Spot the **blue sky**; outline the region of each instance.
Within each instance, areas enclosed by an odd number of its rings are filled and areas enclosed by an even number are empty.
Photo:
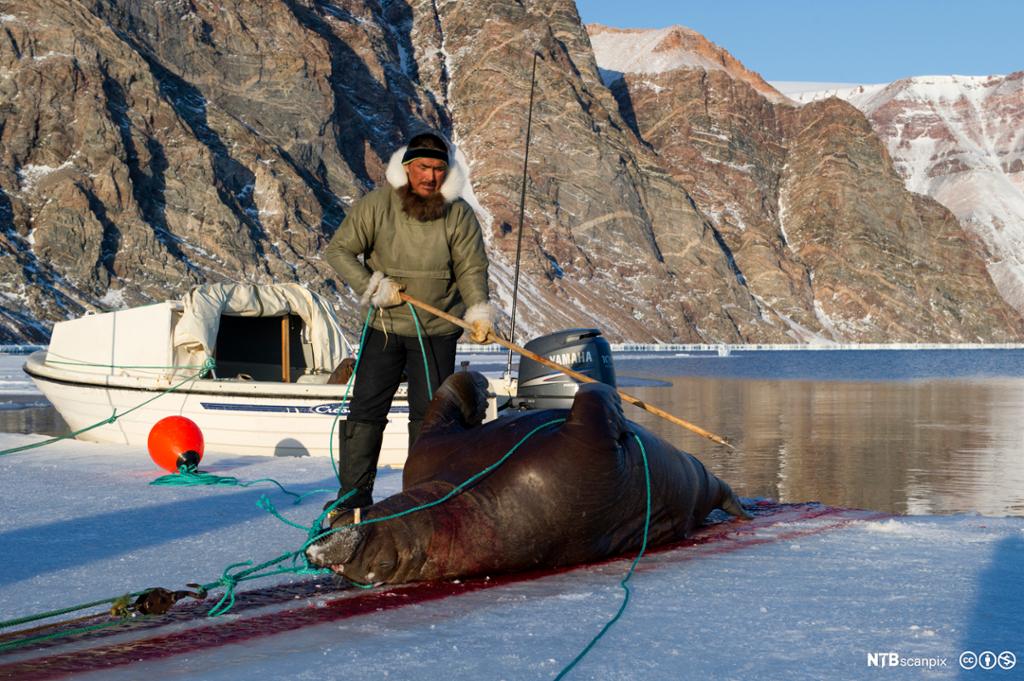
[[[917,75],[980,75],[1003,74],[1024,69],[1024,0],[719,0],[576,0],[582,20],[626,28],[659,28],[678,23],[698,31],[769,80],[880,83]]]

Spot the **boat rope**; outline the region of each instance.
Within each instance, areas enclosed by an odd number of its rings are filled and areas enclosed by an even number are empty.
[[[646,450],[640,438],[633,432],[633,437],[639,446],[644,466],[645,480],[645,496],[646,502],[645,519],[641,546],[640,550],[622,579],[619,583],[624,592],[623,600],[617,612],[601,629],[575,658],[555,677],[555,681],[562,679],[586,656],[607,633],[614,624],[620,619],[628,604],[631,593],[628,583],[646,550],[649,532],[651,515],[651,475]]]
[[[344,394],[337,410],[330,430],[328,452],[333,471],[336,479],[340,477],[339,476],[334,449],[335,434],[340,417],[345,405],[349,400],[349,393],[357,375],[365,342],[373,312],[373,307],[369,307],[367,313],[361,333],[358,349],[355,354],[355,364],[353,368],[352,378],[347,382]],[[428,399],[432,399],[433,393],[430,381],[429,366],[420,323],[415,308],[409,303],[405,303],[412,314],[423,359],[428,395]]]
[[[361,357],[369,327],[373,309],[371,306],[367,311],[360,337],[358,349],[355,354],[355,362],[352,374],[350,378],[346,383],[346,388],[341,401],[338,406],[330,429],[328,450],[330,462],[335,475],[335,479],[339,479],[339,473],[335,459],[334,447],[335,433],[337,429],[337,425],[344,407],[345,403],[349,401],[349,394],[359,368]]]
[[[236,601],[236,589],[241,582],[283,574],[316,575],[331,574],[332,570],[312,567],[304,553],[312,544],[328,536],[355,525],[349,524],[323,531],[319,529],[324,519],[334,506],[344,501],[354,490],[323,510],[309,527],[288,520],[279,514],[270,500],[264,494],[257,505],[287,524],[307,532],[307,538],[300,548],[255,565],[250,561],[232,563],[224,569],[219,579],[205,584],[190,584],[197,592],[167,592],[176,595],[180,593],[203,598],[209,590],[221,588],[224,592],[219,600],[208,612],[208,617],[217,617],[229,613]],[[117,625],[125,618],[140,613],[125,606],[132,597],[145,598],[147,593],[167,591],[161,588],[148,590],[0,622],[0,629],[53,617],[100,605],[115,604],[110,613],[121,617],[89,626],[68,629],[0,642],[0,651],[12,650],[39,642],[71,636]],[[633,437],[639,446],[644,465],[646,498],[644,527],[641,548],[620,583],[626,594],[617,612],[588,644],[559,674],[556,679],[564,678],[596,645],[622,616],[628,604],[631,592],[628,583],[646,550],[651,516],[651,478],[646,451],[640,438],[634,432]],[[525,435],[497,461],[464,481],[438,499],[397,513],[365,520],[361,524],[380,523],[433,507],[446,502],[505,463],[524,443],[541,430],[565,422],[563,417],[540,424]],[[374,585],[352,582],[355,587],[369,589]],[[67,625],[67,621],[56,623],[50,626]]]
[[[278,514],[268,499],[261,499],[262,507],[283,522],[307,532],[307,538],[300,548],[254,566],[251,561],[231,564],[227,567],[219,580],[200,586],[208,590],[220,587],[225,590],[220,600],[207,615],[214,617],[229,612],[235,601],[235,590],[239,582],[281,574],[330,574],[331,570],[314,568],[309,562],[305,552],[311,545],[330,535],[359,524],[364,525],[389,521],[442,504],[459,494],[478,480],[488,475],[500,466],[520,448],[528,439],[541,430],[564,422],[565,418],[558,418],[544,423],[534,428],[494,463],[473,475],[436,500],[413,507],[400,512],[324,530],[320,529],[324,520],[331,511],[356,491],[351,491],[326,507],[308,527],[287,520]],[[355,587],[367,589],[372,588],[373,584],[365,584],[349,580]],[[292,565],[287,568],[279,565],[290,560]],[[247,568],[235,573],[230,571],[239,567]]]
[[[131,593],[3,621],[0,621],[0,629],[26,624],[104,605],[110,604],[110,620],[86,626],[66,628],[70,624],[89,621],[97,618],[95,614],[56,622],[10,633],[4,636],[4,640],[0,641],[0,653],[37,643],[103,629],[121,624],[125,619],[141,614],[130,605],[132,598],[142,599],[149,593],[158,590],[148,589],[144,591]],[[48,633],[39,633],[59,627],[63,627],[60,631]]]
[[[81,434],[102,426],[114,423],[120,418],[137,410],[166,395],[176,391],[185,384],[202,378],[215,368],[215,361],[209,357],[203,364],[198,372],[186,378],[155,395],[132,407],[120,412],[115,408],[110,417],[65,435],[54,437],[43,441],[4,450],[0,450],[0,456],[40,448],[58,442],[74,438]],[[105,365],[93,365],[94,366],[110,367],[115,365]]]
[[[165,475],[153,480],[148,484],[155,486],[181,487],[202,486],[233,487],[245,488],[262,483],[269,483],[277,486],[284,494],[294,497],[293,504],[298,505],[307,497],[316,494],[334,491],[329,489],[323,488],[300,494],[289,490],[276,480],[272,478],[262,478],[251,481],[244,481],[232,476],[222,476],[199,470],[193,465],[184,464],[178,467],[177,473]]]
[[[316,541],[342,528],[321,532],[320,528],[326,515],[353,494],[353,490],[334,501],[307,527],[291,521],[281,515],[268,497],[262,494],[256,505],[284,523],[307,532],[307,539],[300,549],[287,553],[255,566],[250,561],[228,565],[218,580],[198,586],[203,592],[220,587],[226,590],[221,599],[209,612],[209,616],[217,616],[229,612],[235,601],[235,589],[240,582],[278,574],[330,574],[330,570],[313,568],[305,557],[305,550]],[[228,486],[247,487],[264,482],[276,485],[282,492],[295,498],[294,504],[298,504],[308,496],[334,490],[318,489],[302,494],[289,491],[275,479],[265,478],[245,483],[232,476],[220,476],[197,470],[195,466],[182,465],[177,473],[162,476],[149,483],[155,486]],[[111,423],[164,395],[175,391],[187,382],[201,378],[216,367],[211,357],[200,367],[200,371],[157,395],[119,414],[115,411],[111,417],[69,434],[26,446],[0,451],[0,455],[37,448],[76,436],[89,430]],[[51,618],[106,604],[116,603],[146,594],[147,590],[0,622],[0,629]],[[561,419],[540,426],[529,433],[497,462],[456,487],[439,500],[390,516],[372,520],[377,523],[443,503],[504,462],[519,446],[540,429],[565,420]],[[29,637],[18,641],[0,643],[0,651],[41,641],[109,627],[121,622],[116,620],[92,626],[67,630],[55,634]],[[421,323],[414,307],[406,303],[413,317],[424,365],[424,372],[429,400],[433,397],[428,360]],[[69,360],[54,360],[50,363],[113,368],[181,369],[194,367],[96,364]],[[350,380],[335,415],[330,434],[329,454],[336,478],[338,473],[333,450],[334,432],[354,381]],[[357,372],[372,314],[370,308],[365,319],[355,360],[353,378]],[[294,565],[284,568],[273,568],[290,559]],[[353,584],[360,588],[371,588],[373,585]],[[237,572],[231,571],[240,567],[248,568]],[[68,622],[58,622],[51,626],[58,626]]]
[[[104,629],[122,624],[123,619],[111,619],[111,620],[92,625],[68,629],[63,629],[59,631],[45,634],[37,634],[32,636],[0,642],[0,652],[5,652],[27,646],[36,643],[41,643],[49,640],[53,640]],[[64,622],[54,624],[53,626],[58,626]]]
[[[75,612],[86,609],[108,604],[113,604],[124,596],[116,596],[90,602],[21,617],[8,620],[0,621],[0,629],[16,626]],[[140,592],[129,594],[129,596],[137,596]]]
[[[118,625],[130,619],[166,614],[176,602],[185,598],[204,600],[208,592],[197,584],[189,584],[190,589],[173,591],[157,587],[102,600],[0,623],[0,628],[52,617],[59,614],[110,603],[109,619],[96,622],[103,614],[93,614],[21,630],[0,636],[0,652],[16,649],[28,645],[99,630]],[[84,625],[75,627],[71,626],[76,624]]]
[[[406,302],[407,307],[411,313],[415,326],[423,360],[424,366],[424,373],[428,396],[428,400],[432,400],[433,394],[430,378],[429,367],[426,349],[424,344],[423,335],[417,313],[414,307],[411,303]]]

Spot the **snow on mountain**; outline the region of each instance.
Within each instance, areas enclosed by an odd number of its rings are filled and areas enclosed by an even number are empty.
[[[984,244],[989,257],[988,270],[1002,296],[1018,310],[1024,310],[1024,70],[1007,76],[926,76],[910,78],[888,84],[840,86],[796,93],[789,89],[791,98],[802,103],[831,96],[842,98],[863,111],[888,147],[897,171],[904,177],[909,190],[931,196],[950,209]]]
[[[770,85],[793,101],[801,104],[833,96],[848,100],[850,96],[885,88],[887,84],[864,84],[794,81],[771,81]]]
[[[620,29],[591,23],[587,27],[602,79],[609,86],[625,73],[661,73],[683,68],[725,71],[737,79],[745,81],[772,101],[785,101],[784,97],[757,74],[749,70],[728,52],[691,29],[681,26],[672,26],[661,29]]]

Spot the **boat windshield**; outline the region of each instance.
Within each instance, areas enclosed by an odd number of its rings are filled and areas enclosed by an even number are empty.
[[[221,316],[214,354],[216,362],[215,377],[220,378],[240,378],[262,381],[294,382],[304,374],[309,363],[309,342],[303,335],[304,323],[300,316],[292,314],[278,317],[248,317],[228,315]]]

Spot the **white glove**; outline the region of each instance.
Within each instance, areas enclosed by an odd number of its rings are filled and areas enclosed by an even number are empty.
[[[388,308],[400,305],[403,302],[399,294],[404,288],[404,286],[385,276],[381,281],[375,292],[371,296],[371,303],[378,308]]]
[[[470,332],[470,337],[473,342],[479,344],[485,344],[493,342],[489,337],[494,331],[493,324],[488,320],[478,320],[471,323],[472,329]]]
[[[402,303],[399,293],[404,287],[389,278],[381,272],[374,272],[360,301],[362,305],[371,305],[381,308],[394,307]]]
[[[487,303],[481,303],[470,306],[464,317],[464,321],[471,325],[470,338],[474,343],[483,344],[493,342],[493,338],[497,338],[493,325],[494,309]]]

